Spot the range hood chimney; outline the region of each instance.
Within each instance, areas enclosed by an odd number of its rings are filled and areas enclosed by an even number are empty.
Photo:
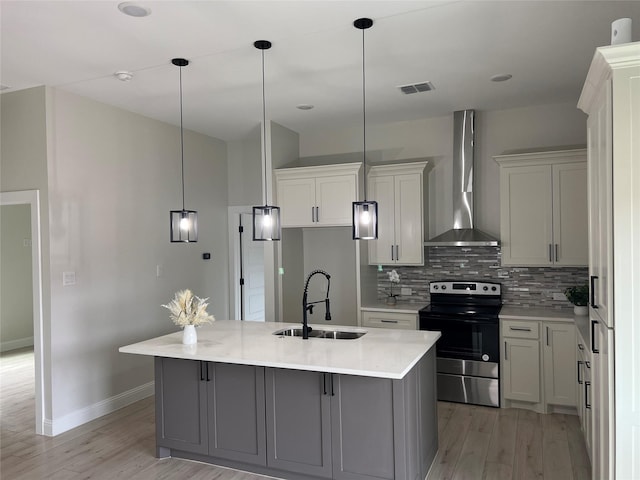
[[[474,162],[474,142],[475,110],[464,110],[454,112],[454,124],[453,173],[453,228],[425,242],[424,246],[455,246],[459,247],[472,246],[499,246],[499,241],[485,233],[473,228],[473,184]]]

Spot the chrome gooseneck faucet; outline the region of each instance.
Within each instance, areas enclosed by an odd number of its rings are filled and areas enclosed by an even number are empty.
[[[308,276],[305,283],[302,301],[303,308],[302,337],[304,339],[309,339],[309,333],[312,329],[308,325],[307,312],[313,313],[313,305],[320,303],[325,303],[325,320],[331,320],[329,295],[330,283],[330,275],[326,272],[322,270],[313,270]],[[309,283],[312,277],[317,274],[325,275],[327,282],[326,299],[309,303],[307,300]]]

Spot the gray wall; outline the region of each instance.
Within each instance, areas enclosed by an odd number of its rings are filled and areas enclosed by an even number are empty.
[[[52,404],[51,399],[51,347],[50,343],[51,329],[51,319],[49,223],[48,177],[47,152],[47,126],[50,122],[47,113],[47,89],[43,86],[20,91],[3,93],[0,97],[0,190],[4,192],[27,190],[39,190],[40,196],[42,291],[42,305],[44,350],[42,354],[43,367],[44,417],[51,419]]]
[[[123,401],[122,396],[153,380],[153,369],[150,359],[120,354],[116,349],[126,344],[177,330],[160,305],[169,301],[177,289],[190,288],[198,295],[210,298],[210,312],[220,319],[228,316],[227,171],[225,142],[185,130],[185,173],[186,207],[199,211],[200,242],[193,244],[170,244],[169,239],[169,210],[181,208],[180,177],[180,136],[178,128],[53,88],[2,94],[2,191],[40,189],[44,264],[44,302],[51,308],[43,314],[45,353],[45,387],[50,389],[51,403],[46,406],[45,417],[53,433],[66,430]],[[62,273],[75,271],[76,285],[62,287]],[[202,252],[211,252],[212,260],[201,260]],[[155,276],[158,264],[163,275]]]
[[[477,228],[499,237],[499,169],[492,157],[506,151],[548,147],[586,144],[586,115],[577,109],[575,104],[539,105],[515,109],[476,112],[476,138],[475,219]],[[428,118],[412,121],[372,125],[367,126],[367,158],[371,161],[393,162],[424,157],[430,161],[432,169],[429,175],[429,225],[430,237],[439,234],[452,227],[452,207],[451,194],[452,186],[453,114],[444,117]],[[351,128],[317,129],[300,132],[300,156],[305,157],[318,157],[332,155],[348,158],[351,152],[361,152],[362,138],[362,125],[355,125]]]
[[[33,301],[31,246],[31,222],[30,205],[1,205],[0,211],[0,351],[5,351],[26,346],[33,345]]]

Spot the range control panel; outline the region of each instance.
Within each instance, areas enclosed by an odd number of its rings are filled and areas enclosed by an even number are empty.
[[[501,284],[497,283],[483,282],[446,281],[445,281],[430,282],[430,293],[445,294],[478,295],[501,295]]]

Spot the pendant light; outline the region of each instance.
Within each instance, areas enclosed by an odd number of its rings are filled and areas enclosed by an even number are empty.
[[[261,50],[262,62],[262,104],[263,120],[262,124],[263,128],[262,137],[262,162],[264,182],[263,194],[264,206],[253,206],[253,241],[279,241],[281,238],[280,207],[267,205],[267,170],[266,155],[267,151],[266,140],[266,113],[265,90],[265,80],[264,51],[271,48],[271,42],[266,40],[259,40],[254,43],[255,48]]]
[[[357,201],[352,203],[353,211],[352,234],[354,240],[370,240],[378,238],[378,205],[376,201],[367,201],[367,182],[366,159],[366,104],[365,61],[365,30],[369,28],[373,25],[373,21],[369,18],[358,18],[353,24],[355,28],[362,30],[362,102],[363,124],[363,158],[364,192],[364,201]]]
[[[180,131],[181,153],[182,203],[182,210],[170,211],[170,226],[171,242],[181,242],[185,243],[192,242],[197,242],[198,229],[197,222],[197,212],[192,210],[185,210],[184,177],[184,145],[183,122],[182,82],[182,68],[189,64],[188,60],[181,58],[175,58],[171,60],[172,64],[179,67],[180,77]]]

